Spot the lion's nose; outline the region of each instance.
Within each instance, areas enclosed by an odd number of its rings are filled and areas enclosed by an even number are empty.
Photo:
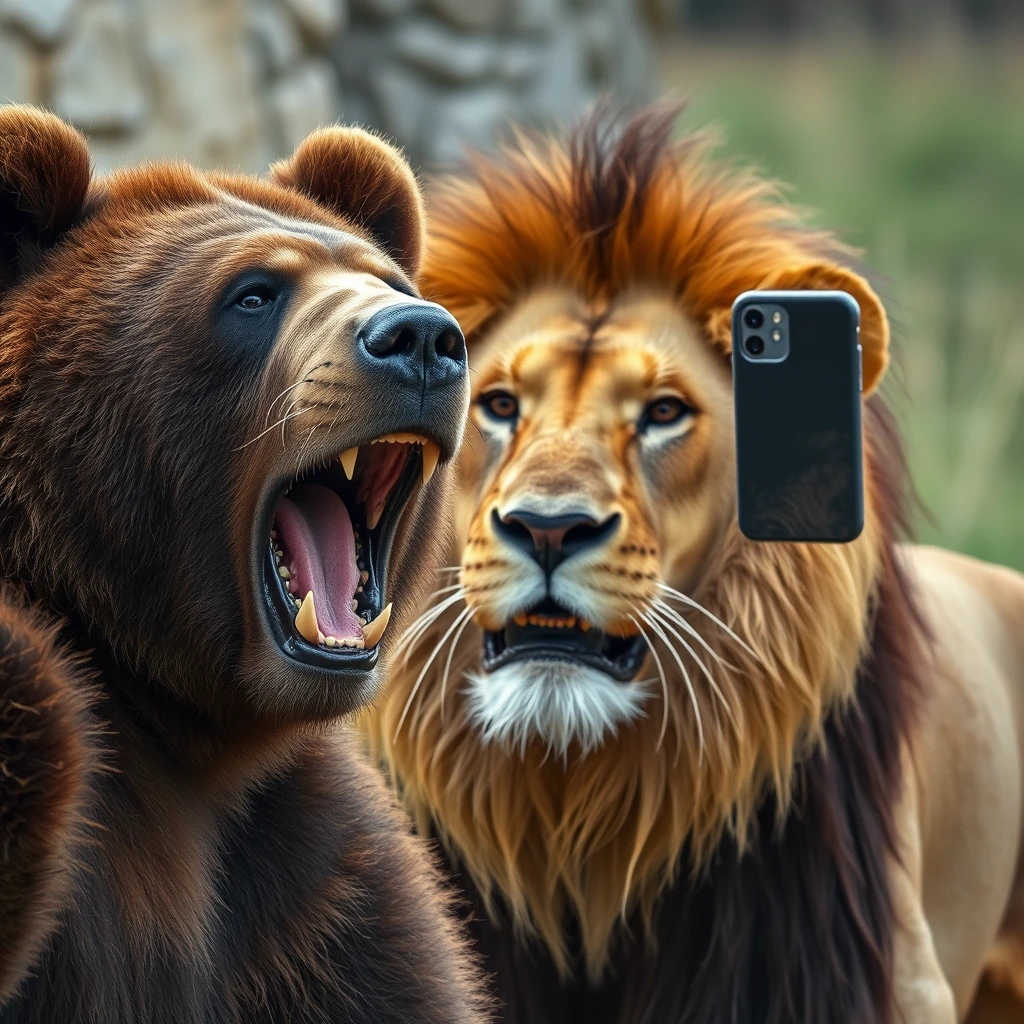
[[[425,303],[408,303],[389,306],[372,315],[358,331],[358,342],[370,358],[370,364],[375,371],[384,372],[397,383],[414,385],[442,383],[449,376],[465,374],[467,357],[464,337],[454,317],[439,305]]]
[[[616,532],[621,516],[617,513],[599,521],[587,512],[571,510],[558,515],[548,515],[526,508],[515,508],[500,516],[495,509],[493,513],[493,525],[496,533],[513,546],[528,553],[549,573],[565,560],[601,546]]]

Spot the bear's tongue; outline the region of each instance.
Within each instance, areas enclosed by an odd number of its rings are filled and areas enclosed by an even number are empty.
[[[275,520],[279,540],[285,553],[284,560],[291,570],[290,591],[302,600],[311,590],[314,596],[317,623],[322,634],[339,638],[362,638],[362,622],[351,608],[359,578],[352,522],[344,502],[330,488],[317,484],[304,484],[296,487],[278,504]]]

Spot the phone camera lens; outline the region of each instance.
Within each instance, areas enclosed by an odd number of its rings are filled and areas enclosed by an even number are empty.
[[[764,322],[764,314],[759,308],[748,308],[743,317],[745,325],[749,328],[754,329],[760,328]]]
[[[753,356],[757,356],[763,353],[765,348],[765,344],[763,338],[757,335],[752,335],[747,338],[745,342],[745,347],[748,353]],[[761,316],[760,312],[758,315]]]

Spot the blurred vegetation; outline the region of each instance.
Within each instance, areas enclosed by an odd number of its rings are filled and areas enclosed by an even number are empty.
[[[813,220],[862,249],[894,322],[898,365],[885,388],[902,416],[914,479],[928,512],[917,524],[917,537],[1024,569],[1024,63],[1024,46],[946,41],[922,49],[812,44],[737,45],[718,41],[665,46],[661,55],[661,80],[670,93],[689,100],[687,125],[719,128],[727,152],[791,186],[790,199],[813,211]]]

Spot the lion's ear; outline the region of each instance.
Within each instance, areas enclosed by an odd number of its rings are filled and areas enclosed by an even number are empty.
[[[362,129],[336,126],[318,130],[302,142],[291,157],[272,166],[271,175],[278,183],[301,192],[368,231],[377,243],[411,276],[416,276],[422,255],[424,235],[424,214],[422,197],[413,172],[399,151],[380,138]]]
[[[790,268],[772,275],[752,286],[758,289],[773,290],[838,290],[847,292],[856,300],[860,308],[860,343],[863,349],[863,392],[866,397],[879,385],[889,363],[889,323],[880,299],[865,279],[844,267],[826,262],[813,262]],[[706,322],[706,330],[713,340],[727,351],[731,351],[731,312],[726,309],[715,309]]]
[[[865,279],[846,268],[831,263],[812,263],[789,270],[772,280],[771,284],[760,286],[780,290],[838,290],[847,292],[856,300],[860,308],[860,343],[863,349],[863,392],[866,397],[878,386],[888,366],[890,330],[887,316],[880,299]]]
[[[17,278],[24,262],[41,249],[51,246],[80,220],[91,178],[89,148],[81,134],[54,115],[29,106],[0,106],[0,289]]]

